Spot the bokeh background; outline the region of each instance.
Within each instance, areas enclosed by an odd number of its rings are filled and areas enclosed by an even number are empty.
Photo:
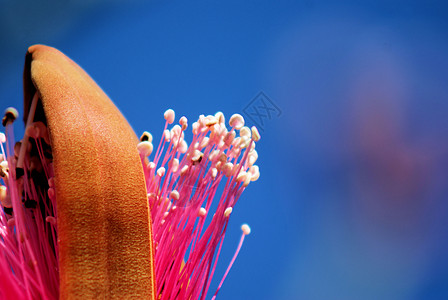
[[[215,281],[210,290],[215,289],[237,245],[242,222],[250,223],[252,231],[217,298],[227,299],[448,299],[448,5],[446,1],[371,0],[367,1],[150,1],[90,0],[16,1],[0,0],[0,107],[14,106],[22,110],[22,72],[24,55],[29,44],[41,43],[57,47],[81,65],[103,88],[126,116],[137,133],[148,130],[158,139],[163,128],[163,112],[169,107],[193,120],[199,115],[223,111],[229,118],[232,113],[244,114],[249,125],[258,125],[263,137],[257,147],[261,172],[259,181],[249,186],[233,213]]]

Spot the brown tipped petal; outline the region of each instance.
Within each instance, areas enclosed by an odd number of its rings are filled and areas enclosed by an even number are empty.
[[[56,49],[40,45],[29,47],[26,59],[24,77],[25,103],[25,114],[27,114],[34,91],[38,90],[43,108],[37,110],[35,120],[45,115],[52,145],[57,205],[57,216],[60,276],[60,299],[155,299],[154,274],[151,226],[144,176],[139,156],[136,147],[138,139],[123,116],[97,84],[76,64]]]

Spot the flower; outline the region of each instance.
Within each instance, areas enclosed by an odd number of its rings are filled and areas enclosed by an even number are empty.
[[[8,109],[3,119],[6,134],[0,133],[1,158],[0,171],[2,184],[0,188],[0,298],[37,299],[77,298],[204,299],[209,289],[221,249],[230,215],[240,195],[250,182],[259,179],[259,168],[254,164],[258,156],[254,146],[260,137],[255,127],[246,127],[242,116],[235,114],[229,120],[230,130],[226,127],[223,113],[201,117],[192,126],[193,138],[189,146],[183,137],[189,123],[185,117],[181,117],[178,125],[167,127],[175,121],[174,110],[165,111],[165,128],[157,150],[153,153],[152,135],[146,131],[139,141],[123,116],[105,94],[81,68],[56,49],[40,45],[29,47],[25,62],[24,85],[26,130],[22,142],[14,143],[13,124],[18,115],[16,109]],[[236,252],[213,297],[215,298],[250,229],[247,225],[242,225],[243,233]]]

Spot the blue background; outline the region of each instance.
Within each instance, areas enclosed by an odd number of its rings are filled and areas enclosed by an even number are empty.
[[[282,113],[263,117],[262,138],[257,146],[261,176],[258,182],[249,186],[233,213],[218,271],[211,289],[212,295],[238,242],[241,223],[248,222],[252,230],[218,297],[224,299],[448,299],[448,73],[447,4],[443,1],[152,1],[0,1],[0,107],[14,106],[22,110],[22,81],[23,59],[28,45],[42,43],[58,48],[78,63],[95,79],[122,111],[138,134],[145,130],[151,131],[157,141],[163,128],[163,113],[168,107],[188,117],[191,123],[199,114],[212,114],[220,110],[229,118],[232,113],[241,113],[261,90]],[[246,119],[250,126],[261,119]]]

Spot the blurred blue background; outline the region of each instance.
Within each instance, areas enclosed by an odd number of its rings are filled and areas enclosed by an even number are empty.
[[[0,7],[0,107],[14,106],[22,110],[22,71],[25,52],[29,44],[42,43],[58,48],[82,66],[99,84],[123,112],[137,133],[148,130],[158,139],[163,128],[163,113],[168,107],[192,121],[200,114],[211,114],[221,110],[229,117],[234,113],[244,114],[249,125],[258,124],[263,137],[257,146],[261,176],[258,182],[249,186],[232,215],[220,264],[211,292],[215,289],[238,242],[241,223],[248,222],[252,230],[217,299],[448,299],[448,4],[444,1],[187,1],[59,1],[15,1],[1,0]]]

